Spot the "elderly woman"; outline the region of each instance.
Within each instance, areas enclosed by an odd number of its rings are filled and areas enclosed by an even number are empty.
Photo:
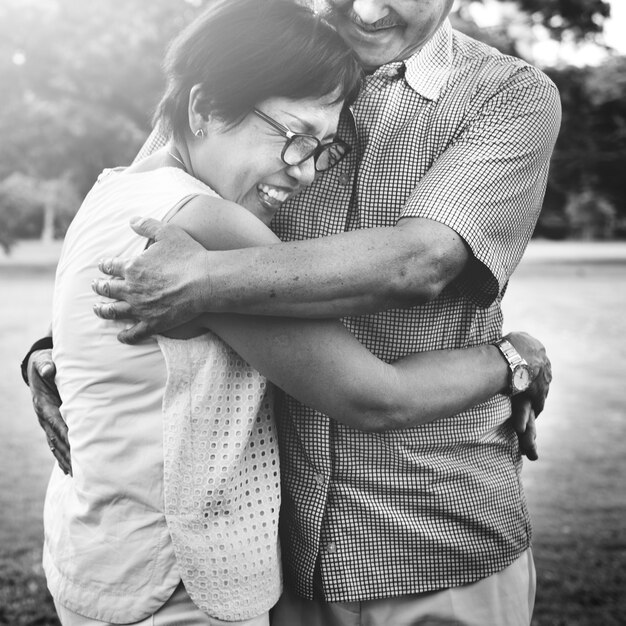
[[[338,322],[209,315],[139,346],[125,346],[115,339],[123,324],[93,317],[91,284],[99,257],[138,254],[145,243],[127,227],[131,216],[140,214],[177,223],[209,249],[262,245],[278,241],[266,225],[283,202],[341,160],[350,148],[335,136],[340,109],[357,94],[360,69],[336,32],[306,9],[284,0],[221,0],[177,39],[167,57],[168,88],[158,110],[159,121],[171,130],[171,143],[130,168],[105,171],[85,200],[69,230],[57,272],[53,313],[54,359],[72,453],[73,477],[54,469],[45,504],[44,569],[63,624],[210,624],[223,623],[268,624],[268,612],[282,592],[277,524],[280,504],[279,462],[273,422],[271,380],[298,399],[348,425],[369,430],[409,427],[452,415],[507,389],[507,365],[496,347],[488,346],[415,355],[390,365],[376,359]],[[540,343],[518,333],[512,339],[529,362],[529,375],[542,357]]]

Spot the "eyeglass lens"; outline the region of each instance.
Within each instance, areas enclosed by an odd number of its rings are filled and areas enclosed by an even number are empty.
[[[333,142],[328,144],[321,145],[318,140],[314,137],[306,135],[294,135],[288,141],[283,154],[283,158],[286,163],[292,165],[298,165],[312,156],[314,157],[315,167],[316,171],[324,171],[336,165],[345,155],[347,151],[347,146],[342,143]]]

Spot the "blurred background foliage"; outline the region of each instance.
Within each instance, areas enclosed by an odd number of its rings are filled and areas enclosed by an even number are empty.
[[[151,129],[151,117],[163,86],[160,66],[168,41],[211,0],[118,0],[3,0],[0,4],[0,114],[0,244],[7,252],[15,239],[62,237],[81,200],[103,168],[130,163]],[[581,67],[563,65],[543,68],[560,88],[564,112],[561,134],[555,151],[545,206],[536,234],[552,238],[612,239],[626,237],[626,57],[612,54],[601,65]],[[554,39],[581,42],[597,39],[611,8],[604,0],[509,0],[496,3],[507,7],[497,25],[486,28],[474,20],[476,0],[458,0],[453,17],[455,27],[502,50],[540,64],[525,48],[529,33],[539,26]]]

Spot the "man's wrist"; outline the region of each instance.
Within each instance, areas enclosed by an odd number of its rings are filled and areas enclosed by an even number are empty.
[[[203,252],[202,262],[198,265],[201,269],[197,277],[195,287],[196,296],[194,303],[198,314],[217,312],[215,308],[218,299],[215,296],[215,276],[218,272],[219,264],[211,260],[216,255],[207,251]]]
[[[250,272],[251,258],[250,252],[247,248],[239,250],[206,251],[202,263],[202,270],[197,276],[195,284],[197,297],[194,302],[198,314],[207,313],[248,313],[248,305],[250,301],[250,295],[258,283],[253,282],[252,276],[254,272]]]
[[[493,345],[496,346],[504,360],[507,362],[509,371],[508,378],[508,391],[506,395],[513,396],[526,391],[533,379],[532,369],[510,341],[505,337],[495,341]]]
[[[484,348],[487,354],[493,371],[496,377],[498,388],[496,393],[506,395],[508,395],[510,387],[510,370],[508,364],[495,344],[484,344]]]
[[[22,377],[27,386],[29,386],[28,371],[28,366],[29,360],[32,354],[37,351],[47,349],[53,349],[53,341],[52,336],[47,336],[39,339],[33,344],[25,356],[20,365],[20,369]]]

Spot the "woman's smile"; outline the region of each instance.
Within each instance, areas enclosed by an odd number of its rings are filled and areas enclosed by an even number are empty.
[[[312,183],[316,175],[316,158],[315,147],[307,152],[290,155],[295,164],[291,165],[282,158],[293,137],[311,137],[318,146],[332,146],[342,105],[334,92],[321,97],[296,100],[276,97],[264,100],[257,105],[272,123],[252,112],[243,121],[233,127],[225,128],[219,120],[204,122],[205,136],[193,140],[190,153],[193,169],[197,176],[224,198],[239,203],[268,225],[284,203],[304,188]]]
[[[269,210],[276,211],[281,207],[283,203],[298,191],[298,190],[291,188],[279,187],[263,183],[259,183],[256,188],[258,197],[261,203]]]

